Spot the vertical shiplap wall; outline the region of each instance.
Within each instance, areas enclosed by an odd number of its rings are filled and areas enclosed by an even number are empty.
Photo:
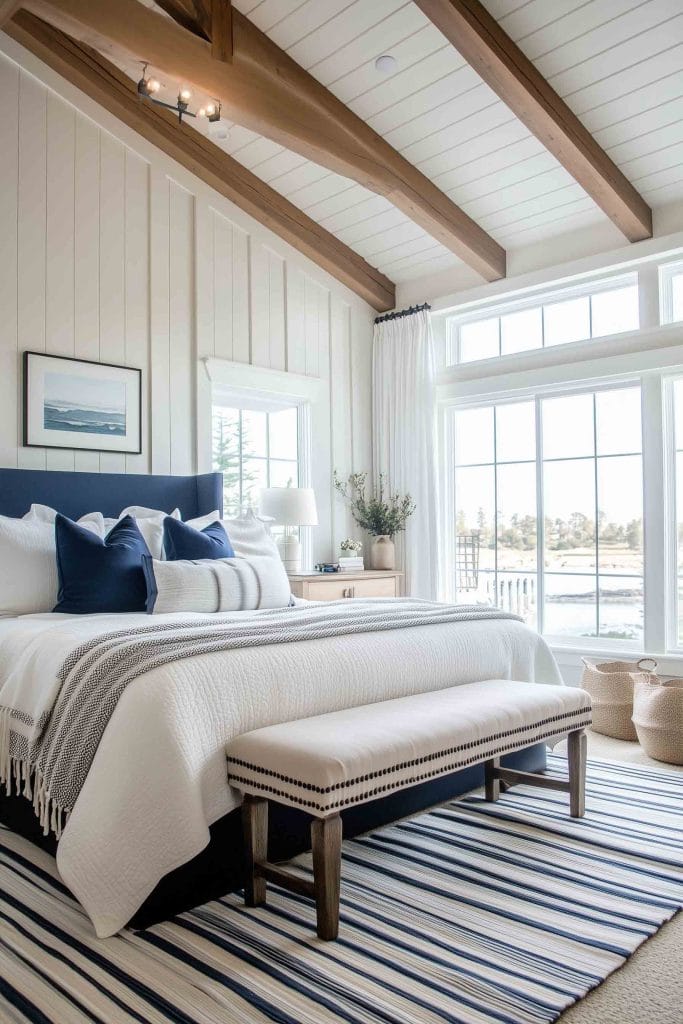
[[[201,358],[211,356],[325,379],[329,385],[329,437],[318,449],[331,464],[323,468],[330,488],[318,496],[321,518],[315,549],[321,558],[331,555],[353,526],[332,488],[332,471],[370,470],[370,375],[372,310],[233,206],[106,114],[50,72],[30,57],[31,71],[0,53],[0,93],[3,97],[0,144],[0,465],[100,472],[189,473],[210,468],[210,412]],[[21,354],[25,349],[140,367],[143,372],[143,453],[139,455],[22,448]]]

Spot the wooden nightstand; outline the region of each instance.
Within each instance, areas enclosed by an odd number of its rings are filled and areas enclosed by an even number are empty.
[[[395,571],[377,571],[367,570],[355,573],[309,573],[293,574],[289,576],[292,594],[297,597],[310,600],[336,600],[344,598],[383,597],[401,597],[403,573]]]

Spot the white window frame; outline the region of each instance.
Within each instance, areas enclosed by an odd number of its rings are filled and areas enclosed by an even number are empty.
[[[442,501],[440,527],[445,549],[440,594],[452,600],[455,537],[451,525],[454,521],[454,443],[451,410],[577,392],[594,391],[637,383],[641,385],[643,485],[644,583],[645,624],[643,646],[597,638],[547,638],[554,652],[576,670],[578,653],[635,657],[646,653],[659,658],[661,671],[680,674],[683,663],[683,645],[679,645],[677,634],[677,563],[673,420],[673,381],[683,374],[683,333],[662,327],[640,332],[637,352],[628,339],[618,351],[610,338],[593,342],[592,358],[558,364],[556,348],[529,352],[517,359],[517,373],[492,373],[486,378],[471,372],[471,364],[447,368],[437,382],[437,395]]]
[[[669,324],[682,322],[674,320],[673,309],[673,278],[679,276],[683,275],[683,261],[678,260],[665,263],[659,265],[659,294],[660,316],[662,324]]]
[[[547,386],[539,389],[532,395],[510,395],[484,403],[474,399],[449,406],[451,423],[455,419],[453,412],[467,408],[498,407],[508,404],[533,401],[535,408],[535,442],[537,543],[536,552],[536,598],[538,627],[540,632],[544,613],[545,587],[544,551],[545,545],[545,519],[543,513],[544,464],[542,440],[542,404],[545,399],[597,393],[633,387],[642,388],[639,376],[625,379],[583,383],[574,385]],[[614,646],[615,641],[597,637],[569,637],[543,633],[544,638],[553,646],[563,645],[583,647],[586,643],[600,647]],[[639,650],[638,641],[616,641],[625,650]],[[447,599],[454,600],[455,589],[452,582]],[[596,567],[596,573],[585,573],[586,577],[594,577],[597,586],[599,574]],[[596,595],[596,615],[599,615],[599,591]],[[582,457],[593,462],[600,456],[594,455]],[[453,436],[453,429],[450,424],[447,431]],[[508,463],[492,463],[492,465],[504,465]],[[641,575],[637,573],[624,574],[634,576]],[[639,456],[644,460],[644,455],[640,451]],[[452,506],[451,512],[455,511],[456,506]],[[453,467],[455,454],[453,447]],[[645,582],[643,569],[643,587]]]
[[[662,412],[665,433],[670,442],[665,445],[664,456],[663,492],[666,507],[665,552],[663,562],[665,575],[668,582],[668,590],[671,597],[667,611],[667,650],[683,653],[683,638],[679,638],[678,628],[679,608],[678,577],[679,573],[678,556],[678,530],[679,514],[683,514],[683,510],[679,510],[677,501],[676,432],[674,390],[676,382],[683,379],[683,373],[675,373],[664,376],[662,398],[663,403]],[[679,431],[683,431],[683,424],[678,424]]]
[[[272,411],[297,407],[299,487],[313,487],[318,495],[329,489],[329,479],[320,477],[324,467],[330,465],[329,451],[326,458],[317,443],[315,463],[313,459],[312,438],[328,438],[325,401],[326,393],[325,382],[317,378],[243,364],[211,357],[203,360],[206,373],[211,385],[211,405]],[[302,567],[311,568],[314,561],[312,528],[301,527]],[[208,441],[210,447],[211,439],[209,432]]]
[[[266,474],[269,481],[271,476],[271,464],[285,461],[297,463],[297,481],[294,486],[301,486],[299,481],[301,476],[301,460],[299,450],[298,428],[300,417],[306,413],[305,406],[293,405],[287,400],[273,400],[263,401],[249,397],[242,392],[233,393],[229,392],[217,395],[215,391],[212,400],[213,411],[221,408],[230,409],[240,415],[246,411],[260,412],[266,414],[266,451],[264,455],[253,456],[254,460],[266,464]],[[271,414],[295,408],[297,413],[297,458],[284,460],[270,455],[270,425],[269,418]],[[243,490],[242,472],[245,459],[244,444],[244,428],[240,418],[239,425],[239,454],[240,476],[240,494]],[[240,500],[240,508],[243,513],[249,507],[245,501]]]
[[[469,310],[460,314],[455,313],[445,317],[446,337],[446,364],[452,366],[479,363],[491,364],[495,360],[507,358],[518,353],[501,353],[499,332],[499,354],[462,363],[460,359],[460,332],[462,327],[474,323],[496,318],[526,310],[537,309],[559,302],[591,296],[625,287],[638,287],[638,273],[634,270],[626,273],[621,272],[591,280],[550,290],[537,291],[519,298]],[[591,325],[591,334],[587,337],[551,346],[545,346],[545,319],[542,313],[543,332],[542,345],[536,348],[527,350],[523,353],[551,350],[565,350],[571,346],[590,343],[594,345],[603,339],[603,335],[593,338]],[[639,330],[639,325],[631,330]]]

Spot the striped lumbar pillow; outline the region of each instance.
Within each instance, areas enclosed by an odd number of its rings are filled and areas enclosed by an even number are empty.
[[[147,588],[147,611],[151,614],[179,612],[193,612],[210,613],[285,607],[290,604],[291,592],[288,578],[279,557],[254,555],[250,557],[221,558],[196,561],[158,561],[149,556],[142,558]]]

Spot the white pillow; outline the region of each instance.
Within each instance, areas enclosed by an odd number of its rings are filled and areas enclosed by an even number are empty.
[[[142,535],[153,558],[160,559],[164,557],[163,546],[163,522],[167,515],[179,520],[181,519],[180,511],[176,508],[170,514],[162,511],[139,506],[129,506],[121,511],[118,519],[110,518],[104,520],[105,535],[122,518],[129,515],[135,519],[136,524]]]
[[[221,522],[228,536],[236,555],[244,557],[261,556],[280,558],[277,546],[262,520],[255,516],[252,511],[236,519],[222,519]]]
[[[50,522],[49,513],[54,511],[45,506],[32,506],[31,510],[21,519],[0,516],[0,617],[51,611],[57,603],[58,583],[54,521],[55,512]],[[79,520],[79,524],[101,536],[101,532],[97,521],[88,516]]]
[[[289,580],[279,557],[257,555],[249,557],[221,559],[162,561],[143,556],[143,564],[147,585],[147,610],[151,615],[177,612],[193,612],[210,613],[284,607],[290,605],[291,595]]]
[[[153,557],[158,558],[164,557],[163,548],[163,522],[168,513],[162,511],[141,506],[129,506],[123,510],[117,518],[105,517],[99,512],[89,513],[78,520],[79,525],[93,526],[102,538],[125,516],[129,515],[134,518]],[[33,518],[42,522],[54,524],[56,511],[48,506],[37,504],[33,504],[24,519]],[[180,511],[176,508],[169,514],[176,519],[181,520]],[[213,520],[220,518],[217,509]]]
[[[34,503],[30,507],[29,512],[24,515],[23,520],[35,520],[46,523],[54,524],[57,514],[56,510],[48,506]],[[104,536],[104,518],[101,512],[92,512],[83,516],[77,521],[79,525],[92,529],[102,537]]]
[[[185,521],[186,524],[198,530],[201,530],[215,522],[221,522],[221,515],[219,510],[214,510],[212,513],[193,519]]]

